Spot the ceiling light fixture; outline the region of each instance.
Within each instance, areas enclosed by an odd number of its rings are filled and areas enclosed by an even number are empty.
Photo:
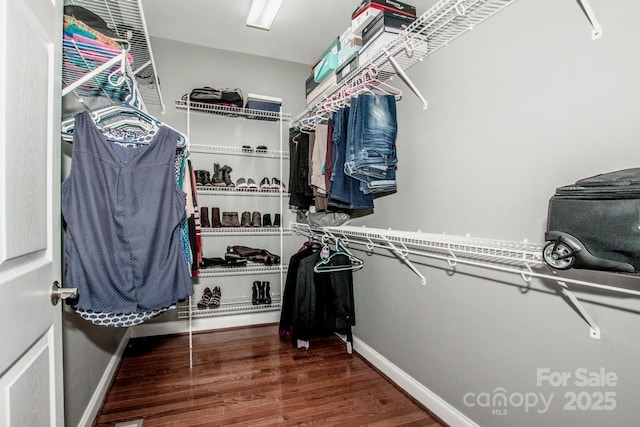
[[[251,8],[247,17],[246,24],[247,26],[266,30],[270,30],[272,24],[282,4],[283,0],[252,0]]]

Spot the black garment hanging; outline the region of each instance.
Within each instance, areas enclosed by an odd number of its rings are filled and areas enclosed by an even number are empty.
[[[351,354],[352,338],[351,327],[355,325],[355,307],[353,289],[352,271],[344,270],[327,273],[316,273],[313,268],[321,259],[320,249],[316,247],[310,247],[291,257],[289,265],[285,287],[280,329],[281,337],[291,331],[292,344],[296,347],[300,347],[299,342],[306,342],[305,348],[308,348],[308,341],[314,336],[325,336],[337,333],[347,335],[347,350]],[[348,257],[339,255],[330,261],[338,265],[346,265],[349,261]]]

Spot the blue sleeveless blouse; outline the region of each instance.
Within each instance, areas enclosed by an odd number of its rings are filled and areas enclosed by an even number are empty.
[[[174,166],[177,132],[161,125],[150,144],[125,147],[106,139],[88,113],[76,115],[70,174],[62,184],[61,206],[66,226],[64,273],[64,287],[78,287],[78,297],[72,305],[77,309],[114,313],[138,313],[166,308],[194,293],[188,265],[181,251],[180,238],[180,223],[185,214],[185,193],[176,185]]]

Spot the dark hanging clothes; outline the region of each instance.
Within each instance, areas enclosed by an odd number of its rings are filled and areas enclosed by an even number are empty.
[[[289,203],[290,206],[302,209],[308,209],[314,202],[313,191],[309,185],[309,135],[296,130],[292,128],[289,133],[290,176],[289,183],[290,196]]]
[[[317,273],[313,269],[316,263],[320,261],[320,250],[308,248],[294,255],[290,259],[285,286],[280,328],[281,337],[290,331],[294,347],[298,340],[308,341],[315,336],[326,336],[334,333],[347,334],[349,344],[352,342],[351,327],[355,325],[355,309],[352,274],[351,270]],[[349,261],[345,255],[335,255],[328,265],[348,265]]]

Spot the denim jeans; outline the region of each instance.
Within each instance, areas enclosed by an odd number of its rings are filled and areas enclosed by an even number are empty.
[[[344,167],[346,152],[346,143],[348,135],[348,127],[349,107],[338,110],[332,117],[333,125],[332,143],[333,141],[331,182],[328,197],[328,205],[332,207],[337,208],[356,210],[371,209],[374,207],[373,200],[373,194],[366,195],[359,190],[360,182],[344,173]]]
[[[396,149],[397,123],[395,98],[391,95],[377,95],[361,94],[356,98],[352,98],[349,120],[349,134],[347,144],[347,159],[344,166],[345,173],[350,176],[361,181],[360,189],[366,194],[396,191],[396,185],[397,153]]]

